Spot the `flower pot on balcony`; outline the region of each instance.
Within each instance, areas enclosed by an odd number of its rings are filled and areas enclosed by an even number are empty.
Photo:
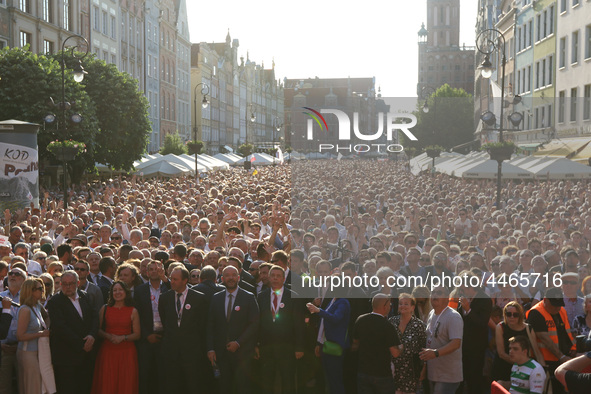
[[[440,157],[440,150],[436,149],[428,149],[427,148],[426,153],[429,158],[435,158]]]
[[[54,149],[52,152],[56,157],[59,161],[71,161],[75,159],[79,152],[79,148],[69,147],[59,147],[61,148]]]
[[[511,156],[514,152],[514,147],[512,146],[503,146],[501,147],[492,147],[487,149],[491,159],[497,161],[502,161],[511,159]]]

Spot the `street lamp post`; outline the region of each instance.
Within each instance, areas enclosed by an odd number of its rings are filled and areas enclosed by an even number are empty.
[[[492,75],[492,64],[490,60],[490,55],[496,50],[501,50],[501,71],[502,75],[501,80],[501,104],[499,124],[499,142],[503,143],[503,120],[504,100],[505,78],[505,71],[506,59],[505,46],[506,44],[504,35],[498,29],[486,29],[480,33],[476,41],[476,45],[480,53],[485,55],[484,61],[479,67],[482,77],[488,80]],[[502,158],[498,158],[497,184],[496,205],[497,209],[500,210],[501,189],[502,169]],[[501,41],[502,46],[499,48],[499,41]]]
[[[78,44],[71,47],[71,56],[77,61],[73,68],[73,77],[75,82],[79,83],[83,81],[84,77],[87,73],[82,66],[82,60],[89,54],[89,43],[85,38],[76,34],[74,34],[67,37],[62,43],[61,60],[61,68],[62,98],[61,102],[56,104],[52,98],[50,98],[51,102],[61,111],[61,119],[58,120],[57,128],[63,135],[64,141],[68,136],[68,121],[66,117],[66,111],[72,108],[72,103],[66,101],[65,82],[65,76],[66,60],[65,56],[66,44],[69,40],[75,38],[83,40],[85,44],[85,51],[83,56],[79,57],[75,54],[74,50],[78,48]],[[63,190],[64,210],[67,210],[68,206],[67,177],[67,161],[73,160],[62,153],[63,173]],[[77,124],[82,121],[82,115],[75,113],[68,119]],[[51,123],[57,119],[54,115],[48,113],[43,120],[47,123]]]
[[[194,142],[196,145],[198,137],[197,114],[197,88],[201,86],[201,93],[202,97],[201,104],[203,109],[206,109],[208,107],[209,103],[207,99],[207,95],[209,92],[209,86],[202,82],[195,86],[194,91]],[[196,183],[198,186],[200,179],[199,180],[198,164],[198,156],[196,151],[194,152],[195,158],[195,169]]]

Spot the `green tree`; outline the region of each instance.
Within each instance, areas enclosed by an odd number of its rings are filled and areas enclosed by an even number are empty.
[[[38,133],[38,142],[40,158],[48,159],[57,163],[54,156],[45,149],[51,141],[58,140],[71,139],[83,142],[87,145],[88,151],[93,151],[96,144],[96,136],[99,128],[97,120],[96,107],[82,86],[74,81],[71,73],[65,73],[65,93],[66,101],[72,103],[72,108],[66,111],[66,119],[76,112],[82,114],[82,121],[77,124],[61,121],[62,111],[54,105],[50,100],[59,105],[62,100],[62,87],[60,63],[51,58],[33,53],[25,49],[17,48],[3,48],[0,53],[0,120],[15,119],[36,123],[42,123],[44,118],[47,114],[52,113],[57,116],[57,121],[52,124],[43,124]],[[72,168],[80,168],[81,171],[94,169],[94,161],[88,159],[88,152],[78,156]]]
[[[98,162],[119,170],[131,170],[134,161],[140,159],[145,152],[151,131],[151,127],[148,117],[149,104],[145,96],[139,91],[137,80],[125,72],[121,72],[112,64],[107,64],[102,60],[96,58],[94,54],[89,54],[83,61],[83,66],[88,73],[83,82],[86,91],[96,107],[99,130],[95,138],[96,148],[91,150],[93,163]],[[76,60],[72,58],[70,52],[66,51],[66,64],[71,65],[75,64]],[[55,55],[57,59],[61,59],[61,53]]]
[[[82,115],[82,122],[77,124],[61,122],[62,112],[58,106],[62,99],[61,53],[51,56],[38,55],[22,48],[4,48],[0,53],[0,119],[17,119],[39,124],[47,114],[54,113],[60,121],[53,124],[43,124],[38,136],[39,153],[41,158],[54,159],[53,155],[46,151],[46,147],[49,142],[58,139],[72,139],[83,142],[87,145],[87,152],[78,156],[71,167],[73,183],[77,183],[85,172],[95,172],[95,162],[109,165],[116,169],[131,169],[133,162],[141,157],[145,150],[151,129],[148,119],[148,102],[138,89],[137,82],[126,73],[120,72],[115,67],[95,58],[94,54],[90,54],[82,60],[83,66],[88,73],[82,83],[76,83],[73,79],[71,70],[76,61],[69,50],[65,54],[65,100],[73,105],[66,113],[66,119],[76,112]],[[76,57],[81,58],[84,54],[76,53]],[[56,105],[52,104],[51,97]]]
[[[418,141],[412,142],[408,145],[414,146],[421,150],[430,145],[440,145],[447,150],[458,145],[469,142],[473,139],[473,97],[461,89],[455,89],[446,84],[437,89],[431,96],[427,98],[428,112],[423,112],[424,100],[418,100],[417,109],[414,114],[417,118],[417,126],[411,129],[412,133],[417,137]]]
[[[173,134],[167,134],[165,137],[164,143],[160,150],[160,154],[164,155],[168,154],[172,154],[179,155],[187,153],[187,147],[182,141],[177,131]]]

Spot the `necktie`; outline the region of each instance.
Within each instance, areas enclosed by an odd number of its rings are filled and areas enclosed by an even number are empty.
[[[228,296],[228,302],[226,314],[226,318],[228,322],[229,322],[232,310],[232,295],[231,292]]]
[[[277,309],[278,297],[276,293],[274,293],[273,306],[273,312],[276,313]]]
[[[177,293],[176,305],[177,313],[177,314],[180,320],[181,312],[181,299],[182,293]]]

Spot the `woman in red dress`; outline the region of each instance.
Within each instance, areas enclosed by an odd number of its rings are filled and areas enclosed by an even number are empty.
[[[133,342],[140,338],[140,325],[138,312],[132,305],[132,299],[131,292],[123,281],[115,281],[111,286],[107,305],[102,307],[99,314],[100,322],[99,336],[104,339],[98,355],[94,374],[92,394],[138,394],[138,365],[136,348]]]

